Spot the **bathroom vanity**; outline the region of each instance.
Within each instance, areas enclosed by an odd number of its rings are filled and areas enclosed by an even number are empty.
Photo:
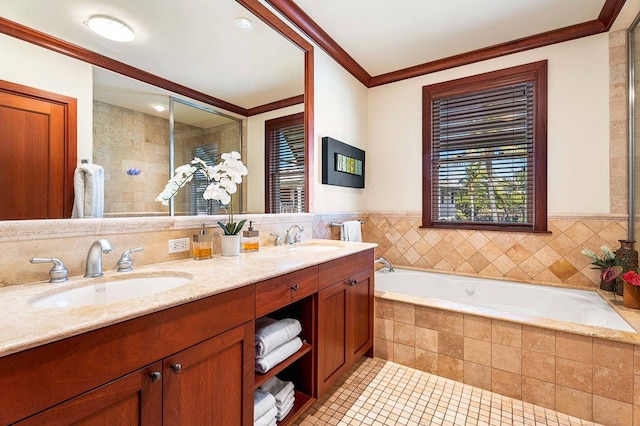
[[[92,318],[74,328],[66,318],[59,319],[61,327],[47,343],[41,343],[42,337],[34,336],[14,345],[5,333],[5,347],[0,338],[0,389],[5,390],[0,401],[0,424],[65,424],[82,421],[127,424],[190,424],[253,425],[253,391],[274,375],[294,382],[296,390],[295,408],[280,424],[289,424],[299,415],[363,354],[373,354],[373,243],[344,243],[344,248],[324,251],[266,248],[257,253],[246,253],[235,259],[218,258],[202,262],[183,260],[145,268],[151,273],[161,268],[193,274],[192,282],[182,287],[149,297],[145,301],[135,300],[97,307],[65,308],[37,308],[27,305],[22,308],[32,311],[32,321],[50,321],[49,327],[56,327],[56,317],[73,317],[104,315],[103,320]],[[265,374],[254,373],[254,320],[266,315],[275,318],[293,317],[301,321],[303,345],[300,350]],[[13,304],[19,299],[29,300],[27,286],[16,286]],[[4,288],[0,301],[13,290]],[[128,306],[134,311],[124,314],[122,306]],[[244,278],[235,276],[242,270],[247,271]],[[48,287],[38,283],[34,291]]]

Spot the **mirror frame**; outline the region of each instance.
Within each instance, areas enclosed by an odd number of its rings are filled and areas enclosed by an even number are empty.
[[[264,112],[264,106],[248,109],[241,107],[174,82],[67,42],[6,19],[0,17],[0,33],[10,36],[76,59],[170,91],[194,100],[246,117]],[[305,81],[304,86],[304,121],[305,125],[306,157],[305,212],[313,212],[314,133],[313,134],[314,118],[313,103],[314,97],[314,58],[313,45],[304,38],[272,12],[258,0],[235,0],[284,37],[304,52]],[[268,104],[273,110],[300,103],[300,96]]]

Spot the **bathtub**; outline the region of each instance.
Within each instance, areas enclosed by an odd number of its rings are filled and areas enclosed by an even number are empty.
[[[483,308],[501,312],[566,322],[630,332],[636,332],[599,294],[593,291],[546,286],[437,273],[398,269],[394,273],[384,269],[375,273],[375,287],[377,291],[389,292],[429,299],[437,299],[467,306]]]

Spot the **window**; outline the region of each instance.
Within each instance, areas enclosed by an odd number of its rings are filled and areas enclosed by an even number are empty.
[[[535,63],[423,87],[423,227],[546,232],[547,221],[546,182],[546,80],[547,61]]]
[[[306,184],[305,173],[305,151],[304,112],[280,118],[266,121],[265,126],[265,148],[266,152],[265,159],[266,180],[265,185],[265,212],[270,213],[300,213],[305,211]]]
[[[199,172],[194,175],[191,186],[191,215],[207,215],[218,214],[220,210],[220,202],[217,200],[208,200],[203,198],[203,194],[210,183],[202,173]],[[191,158],[197,157],[203,160],[206,164],[211,165],[217,164],[219,160],[218,149],[218,144],[213,142],[192,148]]]

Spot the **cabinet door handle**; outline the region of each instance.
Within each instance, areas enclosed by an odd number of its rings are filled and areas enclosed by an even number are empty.
[[[357,284],[357,280],[353,279],[351,280],[349,280],[346,282],[348,285],[353,287],[354,286]]]
[[[172,364],[171,367],[170,367],[174,374],[180,374],[182,370],[182,365],[179,363],[175,363],[177,364]]]
[[[290,287],[291,292],[292,291],[297,291],[299,289],[299,285],[297,284],[296,284]]]
[[[155,383],[161,380],[162,376],[160,372],[156,371],[153,372],[149,374],[150,377],[152,382]]]

